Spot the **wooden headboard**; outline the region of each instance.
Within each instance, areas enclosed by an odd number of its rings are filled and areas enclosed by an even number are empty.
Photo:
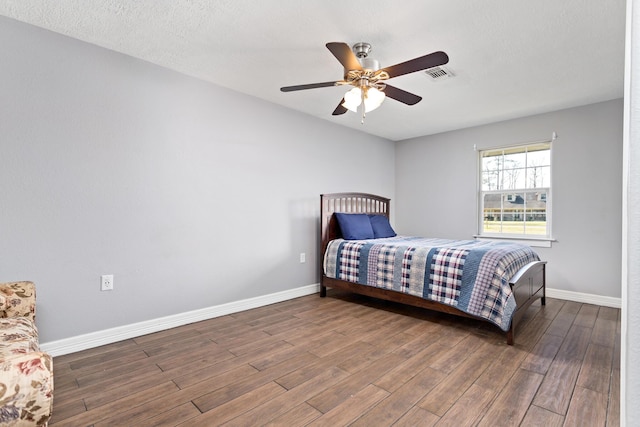
[[[364,193],[333,193],[320,195],[321,201],[321,250],[320,255],[323,256],[329,241],[342,237],[337,221],[333,215],[334,212],[380,214],[385,215],[388,219],[390,208],[390,199],[375,195]]]

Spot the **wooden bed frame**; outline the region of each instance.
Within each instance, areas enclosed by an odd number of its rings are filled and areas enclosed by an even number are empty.
[[[323,257],[329,242],[334,239],[342,237],[334,212],[381,214],[389,217],[390,199],[366,193],[334,193],[321,195],[321,257]],[[510,285],[515,296],[517,308],[512,318],[510,329],[506,332],[507,344],[514,345],[514,329],[530,305],[540,297],[541,304],[545,306],[546,266],[546,261],[536,261],[528,264],[516,273],[510,280]],[[341,280],[326,277],[323,270],[323,264],[321,261],[321,285],[320,296],[325,298],[327,287],[350,291],[354,293],[455,315],[486,321],[461,311],[453,307],[411,295],[380,288],[352,283]]]

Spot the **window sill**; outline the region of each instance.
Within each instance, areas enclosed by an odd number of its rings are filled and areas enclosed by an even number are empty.
[[[552,238],[534,238],[528,237],[506,236],[497,236],[477,235],[472,236],[478,240],[487,240],[502,241],[507,240],[516,243],[524,244],[533,247],[543,247],[550,248],[553,242],[557,241]]]

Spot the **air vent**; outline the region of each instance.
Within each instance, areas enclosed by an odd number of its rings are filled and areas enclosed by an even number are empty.
[[[435,81],[444,80],[455,76],[450,70],[446,68],[441,66],[436,66],[438,67],[433,67],[425,70],[425,74],[433,80]]]

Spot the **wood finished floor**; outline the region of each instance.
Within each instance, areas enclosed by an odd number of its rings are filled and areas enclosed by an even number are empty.
[[[620,342],[620,310],[547,298],[546,307],[534,302],[516,333],[515,346],[506,346],[504,335],[489,324],[329,290],[327,299],[313,295],[54,358],[55,380],[54,413],[50,425],[59,426],[272,426],[391,426],[619,426]]]

